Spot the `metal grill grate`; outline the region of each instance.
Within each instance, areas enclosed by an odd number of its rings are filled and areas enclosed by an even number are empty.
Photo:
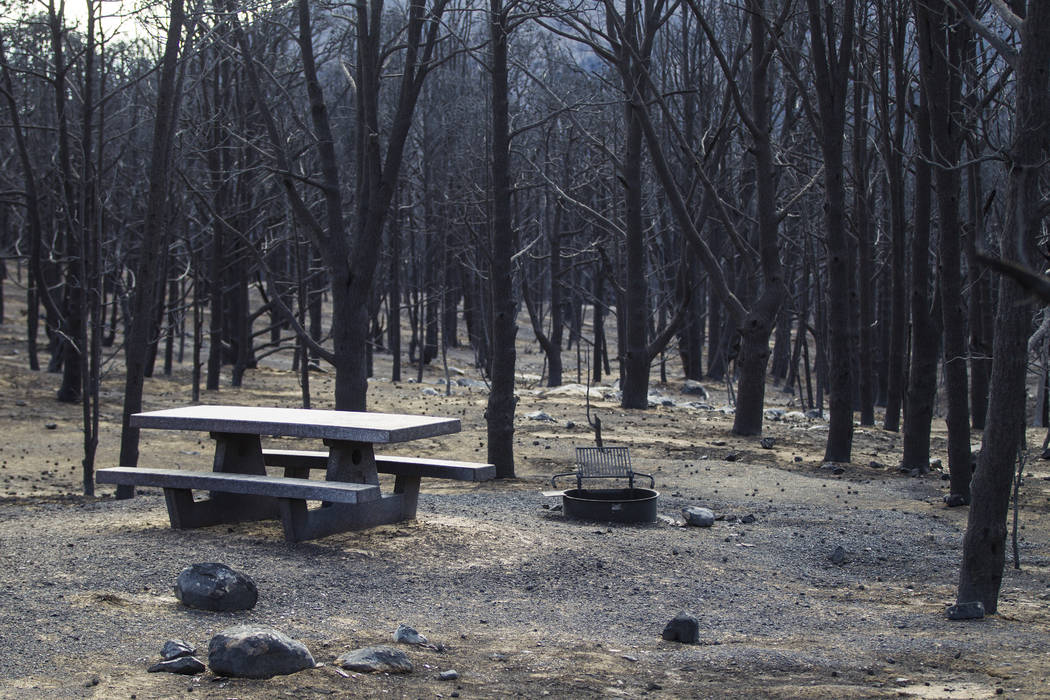
[[[629,488],[633,488],[635,476],[645,476],[654,484],[653,477],[647,474],[637,473],[632,470],[628,447],[576,447],[576,463],[574,472],[554,475],[551,481],[553,487],[557,478],[564,477],[575,477],[578,489],[582,489],[582,481],[586,478],[627,478]]]

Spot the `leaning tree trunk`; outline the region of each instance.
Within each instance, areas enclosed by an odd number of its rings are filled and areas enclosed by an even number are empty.
[[[957,602],[982,601],[987,613],[996,613],[1005,560],[1008,509],[1015,464],[1025,428],[1025,386],[1027,362],[1027,338],[1031,328],[1031,307],[1025,302],[1023,290],[1011,279],[1001,278],[999,286],[999,308],[996,318],[990,397],[980,459],[972,483],[972,499],[964,541]],[[1021,26],[1021,51],[1015,62],[1016,73],[1014,135],[1010,154],[1006,214],[1000,251],[1005,259],[1027,261],[1039,236],[1042,218],[1037,211],[1041,198],[1039,182],[1044,163],[1050,151],[1050,135],[1045,124],[1050,105],[1050,2],[1029,3],[1028,14]]]

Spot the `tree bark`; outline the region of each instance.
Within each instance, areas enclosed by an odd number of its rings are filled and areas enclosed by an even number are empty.
[[[515,248],[511,211],[510,146],[508,64],[508,18],[502,0],[490,0],[489,14],[491,51],[492,193],[493,197],[489,251],[489,285],[491,316],[491,340],[490,392],[485,413],[488,439],[488,461],[496,467],[497,478],[512,478],[515,472],[513,446],[514,420],[517,398],[514,393],[514,380],[516,360],[516,305],[513,290],[513,266],[512,255]]]
[[[119,464],[123,466],[137,466],[138,455],[139,429],[130,426],[130,416],[141,411],[144,377],[149,349],[150,332],[153,327],[163,277],[156,275],[157,264],[166,253],[169,231],[167,222],[169,179],[179,103],[177,72],[181,38],[185,18],[183,0],[172,0],[164,54],[162,60],[152,141],[147,208],[143,227],[142,248],[139,252],[137,284],[133,293],[131,318],[125,341],[126,371]],[[131,498],[135,487],[123,485],[117,487],[116,498]]]
[[[957,602],[981,601],[987,613],[997,612],[1006,548],[1007,516],[1016,460],[1025,428],[1025,388],[1027,361],[1027,337],[1031,329],[1031,306],[1025,302],[1025,293],[1012,278],[1002,277],[999,283],[999,306],[996,321],[988,415],[978,465],[972,484],[972,500],[965,534]],[[1000,254],[1007,260],[1027,262],[1038,239],[1042,221],[1035,210],[1041,200],[1039,182],[1050,147],[1050,134],[1045,125],[1050,109],[1050,2],[1031,2],[1020,29],[1021,51],[1015,62],[1016,75],[1013,138],[1009,155],[1006,212]]]

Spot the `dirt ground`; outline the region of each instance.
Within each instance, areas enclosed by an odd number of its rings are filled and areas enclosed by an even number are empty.
[[[556,500],[541,495],[553,473],[571,469],[573,446],[592,444],[581,387],[543,388],[541,354],[527,352],[528,331],[523,327],[515,443],[517,479],[473,485],[425,481],[417,521],[289,545],[274,521],[173,532],[159,490],[143,489],[132,501],[114,501],[111,486],[82,497],[81,408],[54,401],[59,375],[28,371],[17,289],[8,281],[8,321],[0,327],[0,576],[5,621],[0,626],[0,697],[207,698],[337,697],[474,698],[532,697],[1050,697],[1050,466],[1035,457],[1026,465],[1020,512],[1020,569],[1007,568],[999,614],[979,621],[949,622],[943,611],[953,601],[966,511],[943,506],[946,484],[937,470],[917,479],[897,472],[902,437],[873,428],[857,428],[852,462],[839,475],[821,465],[826,422],[794,416],[766,422],[773,449],[731,434],[724,387],[709,386],[709,399],[685,395],[674,363],[668,384],[652,383],[657,406],[646,411],[622,411],[610,383],[594,389],[591,408],[601,416],[606,444],[629,445],[636,470],[654,473],[661,496],[659,523],[633,526],[565,520]],[[393,452],[484,462],[486,394],[467,348],[450,351],[452,394],[445,396],[441,361],[425,369],[423,383],[390,381],[390,358],[379,354],[368,400],[372,410],[460,417],[462,433],[398,446]],[[166,639],[181,638],[203,650],[216,631],[245,622],[275,627],[304,642],[321,665],[314,670],[264,681],[145,673]],[[180,569],[200,561],[222,561],[254,577],[261,602],[248,613],[204,613],[180,607],[171,590]],[[401,621],[415,627],[443,650],[408,648],[417,670],[405,676],[343,673],[331,663],[340,652],[359,646],[388,642]],[[203,394],[205,403],[298,406],[301,389],[280,355],[248,373],[244,387]],[[207,469],[212,445],[207,435],[143,431],[140,465]],[[115,360],[105,379],[98,467],[117,465],[122,369]],[[146,409],[178,406],[190,402],[190,368],[185,363],[171,376],[147,380]],[[663,624],[683,609],[701,620],[701,645],[662,641]],[[710,530],[682,526],[681,507],[708,506],[721,517]],[[312,376],[314,408],[331,407],[331,376],[320,371]],[[795,412],[791,397],[770,386],[769,407]],[[942,418],[935,424],[934,457],[945,461]],[[566,381],[576,381],[575,351],[566,354]],[[437,680],[449,668],[460,672],[456,681]],[[545,411],[554,421],[530,420],[534,411]],[[834,548],[843,547],[845,561],[832,562]]]

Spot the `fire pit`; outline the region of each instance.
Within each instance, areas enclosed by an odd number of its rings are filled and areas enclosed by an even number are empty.
[[[576,447],[576,466],[573,472],[555,475],[551,481],[553,487],[558,478],[575,477],[577,488],[561,491],[564,515],[568,518],[583,520],[631,523],[650,523],[656,521],[658,492],[652,488],[638,488],[634,486],[634,476],[643,476],[650,480],[650,487],[655,485],[651,475],[634,472],[631,467],[628,447]],[[627,478],[628,488],[609,488],[583,489],[583,479]]]
[[[597,489],[586,489],[580,488],[565,491],[562,496],[564,517],[581,520],[632,523],[648,523],[655,522],[657,518],[657,504],[659,493],[653,489],[641,488]]]

